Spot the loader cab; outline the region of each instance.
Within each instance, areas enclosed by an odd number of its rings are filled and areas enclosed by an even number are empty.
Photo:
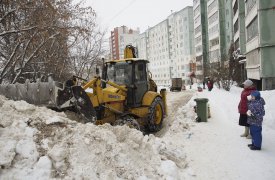
[[[108,80],[113,82],[119,85],[125,85],[128,90],[127,93],[127,101],[126,105],[129,107],[140,107],[142,104],[142,100],[144,95],[148,90],[149,89],[148,84],[148,76],[147,65],[148,61],[147,60],[132,58],[131,59],[117,60],[106,62],[104,68],[105,68],[103,72],[104,72],[102,77],[104,80]]]

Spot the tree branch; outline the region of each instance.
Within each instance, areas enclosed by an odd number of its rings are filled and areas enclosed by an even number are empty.
[[[9,34],[21,32],[25,31],[29,31],[37,28],[37,26],[33,26],[33,27],[26,28],[15,30],[5,31],[1,33],[0,32],[0,36],[3,36]]]
[[[2,22],[5,18],[17,10],[15,9],[11,9],[10,11],[5,14],[1,19],[0,17],[0,23],[2,23]]]

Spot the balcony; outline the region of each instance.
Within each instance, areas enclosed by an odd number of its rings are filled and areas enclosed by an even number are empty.
[[[214,7],[211,11],[207,13],[209,15],[207,15],[209,19],[213,14],[216,14],[214,13],[218,12],[218,6],[216,7]]]
[[[214,0],[208,0],[207,2],[207,6],[208,6],[213,3]]]
[[[233,24],[238,20],[239,16],[239,9],[238,12],[234,15],[233,20]]]
[[[256,6],[255,4],[249,12],[246,12],[245,23],[246,27],[252,22],[250,21],[254,21],[253,20],[257,15],[258,13],[257,8],[257,4]]]
[[[193,6],[195,10],[197,6],[200,5],[200,0],[194,0],[193,2]]]
[[[246,51],[247,53],[253,50],[258,48],[259,46],[259,36],[257,36],[255,37],[248,42],[246,44]]]
[[[234,43],[238,38],[239,40],[240,35],[240,31],[239,30],[235,33],[234,34]]]
[[[232,0],[232,7],[234,7],[235,3],[238,3],[238,0]]]

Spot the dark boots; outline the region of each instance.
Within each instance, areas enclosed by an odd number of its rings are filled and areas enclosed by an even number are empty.
[[[261,150],[261,148],[259,147],[257,147],[252,144],[248,144],[248,147],[252,150]]]
[[[253,145],[249,147],[251,148],[249,149],[254,150],[261,150],[261,148],[259,147],[257,147]]]

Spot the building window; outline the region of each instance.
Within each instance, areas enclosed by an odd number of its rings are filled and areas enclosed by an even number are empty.
[[[208,13],[212,11],[214,8],[218,6],[218,4],[217,0],[214,0],[208,7]]]
[[[198,36],[200,37],[195,38],[195,44],[199,44],[201,42],[202,38],[202,36]]]
[[[238,0],[237,0],[234,5],[233,9],[234,17],[238,9]]]
[[[239,47],[239,37],[234,43],[234,48],[236,51]]]
[[[210,41],[210,48],[219,44],[219,37],[216,38],[211,40]]]
[[[219,58],[219,49],[212,51],[210,51],[210,56],[209,54],[210,59],[211,60],[209,61],[214,60]]]
[[[215,12],[209,19],[208,24],[209,22],[209,26],[210,25],[214,22],[218,20],[218,12]]]
[[[196,62],[198,62],[202,61],[202,56],[197,56],[196,58]]]
[[[254,6],[256,4],[256,0],[247,0],[246,3],[246,14],[248,14]]]
[[[194,11],[194,17],[200,13],[200,6],[198,6]]]
[[[209,29],[209,36],[211,36],[217,32],[219,31],[219,24],[216,24],[216,25]]]
[[[197,34],[201,32],[201,25],[199,26],[195,29],[195,34]]]
[[[199,1],[200,0],[193,0],[193,6],[195,6]]]
[[[194,24],[200,23],[200,16],[198,16],[195,20]]]
[[[238,18],[234,25],[234,34],[236,34],[236,33],[239,29],[239,25]]]
[[[200,45],[196,47],[196,53],[198,53],[202,51],[202,45]]]
[[[247,42],[248,42],[252,39],[258,35],[258,17],[256,16],[248,26],[247,29]]]

